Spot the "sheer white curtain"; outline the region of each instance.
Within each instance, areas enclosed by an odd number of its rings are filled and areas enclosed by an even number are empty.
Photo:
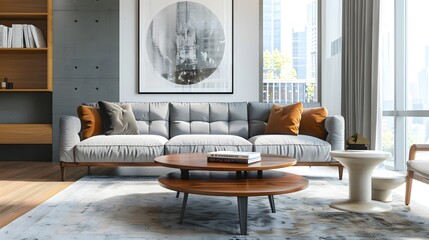
[[[346,137],[350,136],[355,133],[359,133],[370,140],[370,149],[380,149],[381,111],[379,92],[378,60],[379,52],[379,26],[380,0],[343,0],[342,51],[342,67],[341,71],[342,79],[342,114],[345,119],[345,128]]]

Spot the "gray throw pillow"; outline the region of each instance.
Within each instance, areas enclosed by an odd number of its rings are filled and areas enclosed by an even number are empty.
[[[138,135],[139,133],[136,120],[134,115],[130,104],[123,104],[121,105],[104,101],[99,101],[98,103],[100,110],[102,120],[103,130],[104,134],[109,135]]]

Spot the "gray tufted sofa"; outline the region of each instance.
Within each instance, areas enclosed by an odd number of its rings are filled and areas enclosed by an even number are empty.
[[[327,140],[322,140],[308,135],[264,135],[265,128],[273,103],[244,102],[220,103],[199,103],[179,102],[175,103],[161,102],[148,102],[146,103],[130,103],[138,125],[140,135],[97,135],[81,141],[79,135],[81,124],[79,118],[72,116],[61,116],[60,121],[60,161],[62,177],[64,181],[65,167],[75,166],[156,166],[153,160],[159,155],[195,152],[205,152],[222,150],[249,151],[290,156],[297,159],[297,165],[333,165],[338,166],[340,179],[342,178],[343,166],[330,157],[329,152],[333,150],[344,150],[344,120],[342,116],[329,116],[325,121],[325,127],[328,132]],[[90,106],[97,106],[97,103],[89,103]]]

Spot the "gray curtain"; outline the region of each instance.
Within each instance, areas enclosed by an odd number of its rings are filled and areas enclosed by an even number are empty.
[[[347,138],[355,133],[360,133],[366,138],[370,140],[370,149],[378,149],[380,140],[378,136],[381,115],[378,90],[379,90],[378,71],[379,35],[379,22],[380,0],[343,0],[342,53],[342,114],[345,119],[345,133]]]

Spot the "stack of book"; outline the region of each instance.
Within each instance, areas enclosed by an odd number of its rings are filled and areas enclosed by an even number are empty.
[[[258,152],[249,152],[227,151],[216,151],[214,152],[208,152],[207,154],[207,158],[208,162],[214,162],[235,163],[239,163],[248,164],[257,162],[261,161],[261,154]]]
[[[0,24],[0,48],[46,48],[46,43],[42,31],[38,28],[31,24],[12,24],[12,27],[8,27]]]

